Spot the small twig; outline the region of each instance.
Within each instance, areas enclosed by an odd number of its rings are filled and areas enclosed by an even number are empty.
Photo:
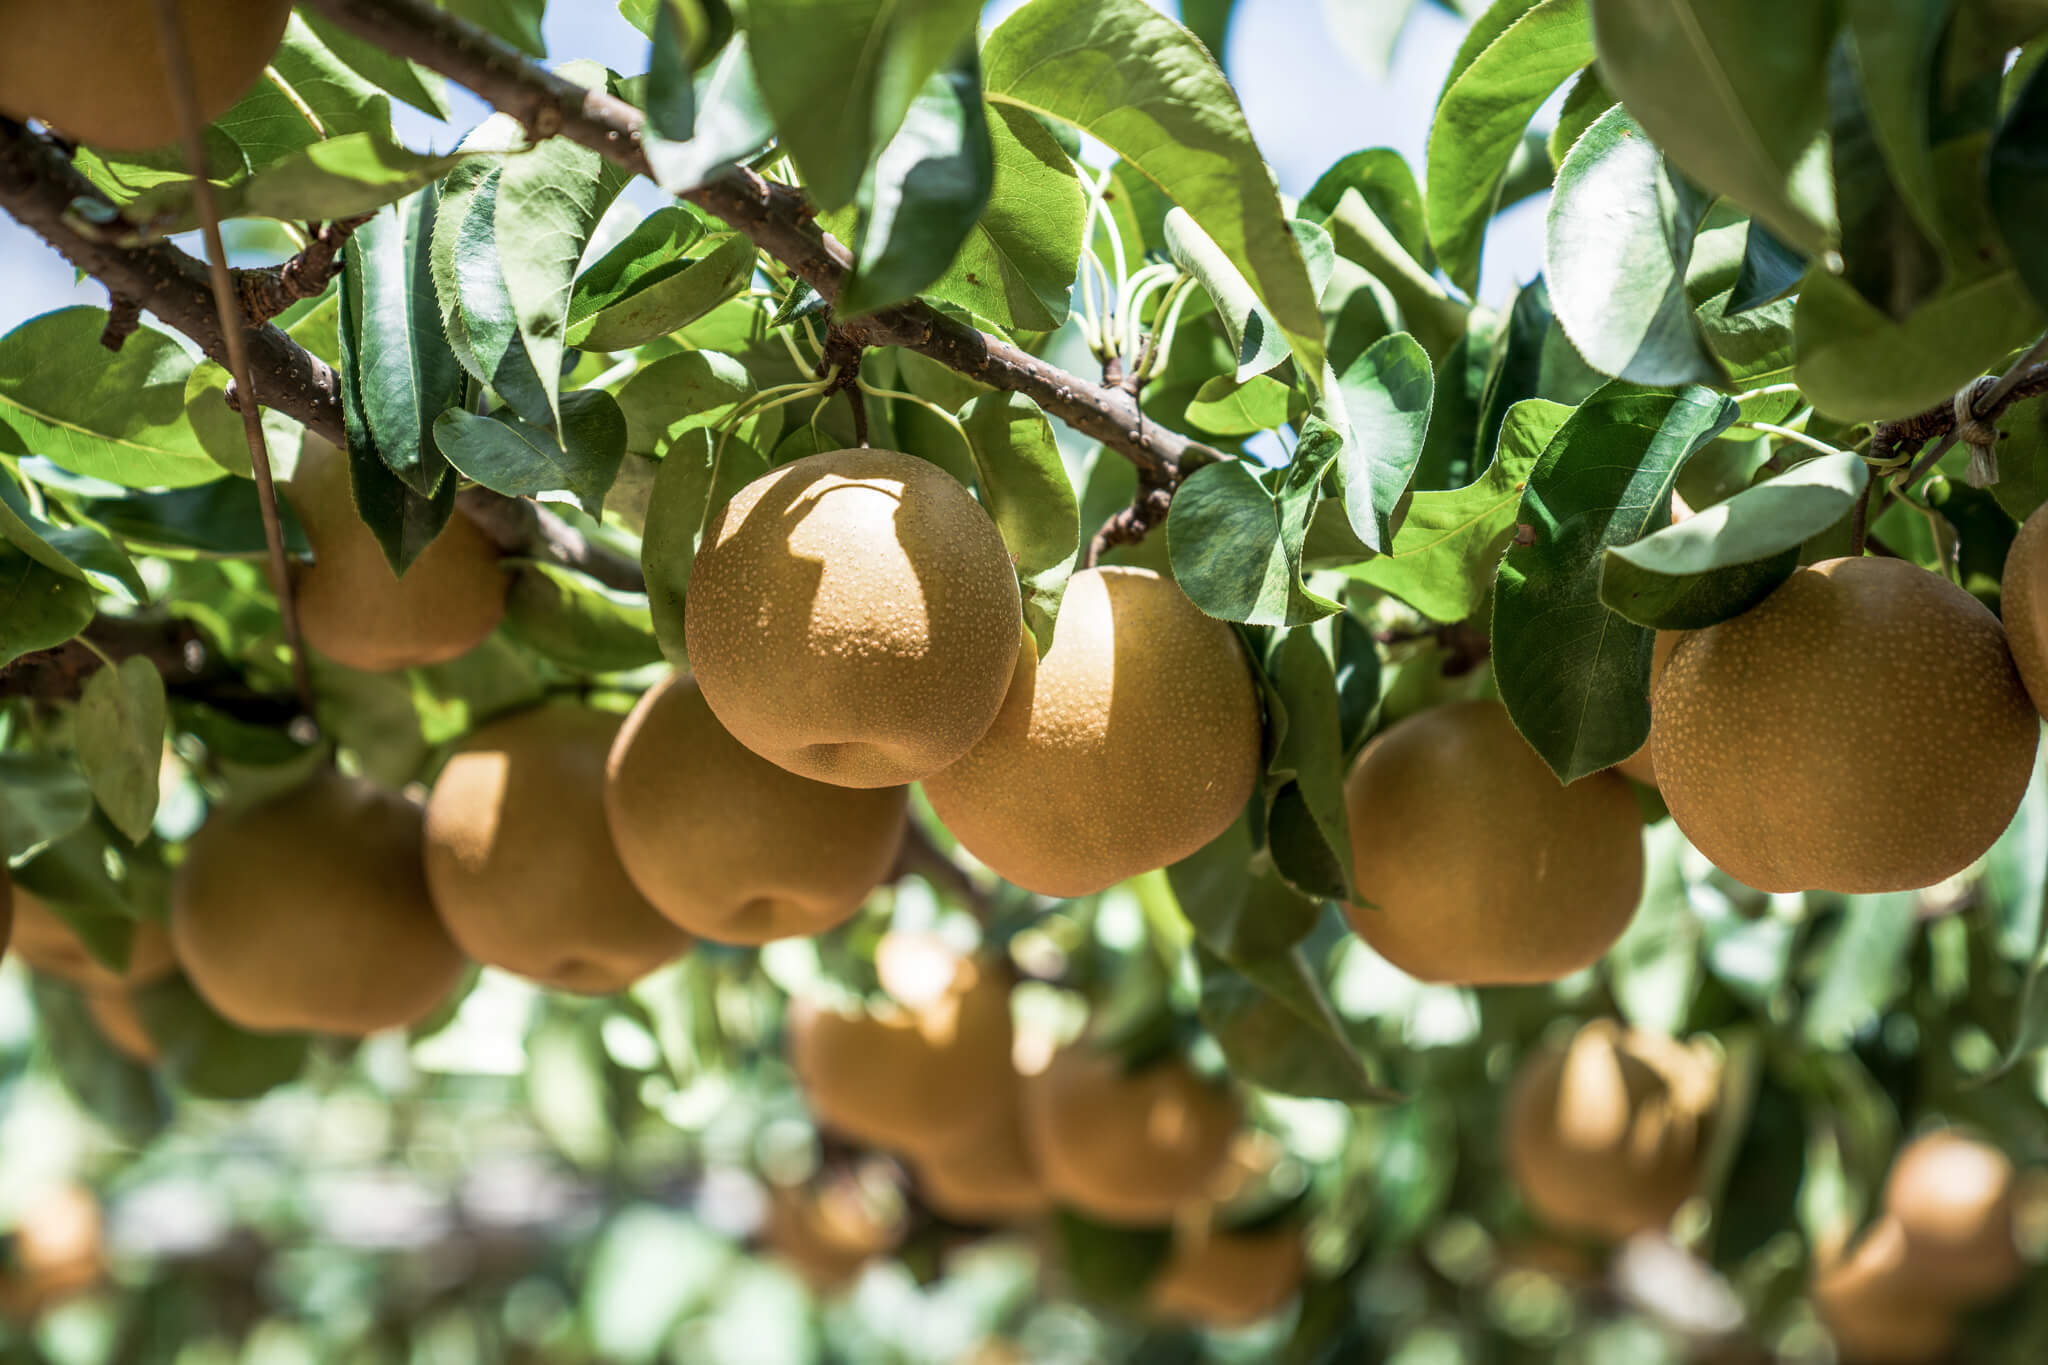
[[[108,300],[108,316],[99,343],[109,351],[120,351],[128,338],[138,330],[141,324],[142,304],[138,299],[110,288]]]
[[[829,381],[825,394],[846,393],[857,442],[861,448],[869,448],[869,425],[864,393],[860,383],[861,362],[866,343],[860,331],[828,319],[825,340],[816,372],[819,378]]]
[[[1115,546],[1141,543],[1153,528],[1167,520],[1175,486],[1154,480],[1141,474],[1139,486],[1132,503],[1112,516],[1091,539],[1083,555],[1080,567],[1084,569],[1095,568],[1102,556]]]
[[[988,924],[992,911],[991,897],[959,865],[938,848],[917,820],[910,819],[890,879],[896,880],[908,875],[919,875],[942,892],[965,904],[983,924]]]
[[[309,228],[311,239],[304,249],[277,267],[231,271],[240,305],[251,326],[265,322],[302,300],[317,297],[341,269],[340,248],[371,215],[362,215]]]
[[[182,16],[183,8],[176,0],[155,0],[155,18],[169,86],[202,227],[215,306],[227,353],[227,369],[244,401],[239,404],[254,474],[267,544],[271,584],[277,599],[297,693],[307,718],[316,716],[314,691],[300,629],[285,550],[276,493],[261,423],[260,395],[251,382],[243,320],[228,265],[212,183],[206,174],[205,120],[202,116]]]

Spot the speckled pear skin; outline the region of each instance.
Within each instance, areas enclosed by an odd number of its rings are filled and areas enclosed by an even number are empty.
[[[941,821],[976,857],[1019,886],[1049,896],[1082,896],[1183,858],[1228,829],[1249,799],[1260,760],[1261,726],[1256,688],[1237,638],[1227,624],[1203,615],[1173,582],[1149,570],[1113,567],[1077,572],[1068,586],[1050,649],[1041,662],[1030,639],[1024,640],[1001,715],[967,757],[925,782],[925,791]]]
[[[1022,626],[1016,571],[996,527],[964,487],[933,463],[886,449],[851,449],[819,453],[773,470],[741,489],[711,521],[692,570],[685,611],[685,641],[692,669],[714,714],[743,745],[777,765],[810,779],[851,787],[888,787],[919,780],[955,761],[988,729],[1004,699]]]
[[[95,0],[87,4],[45,0],[0,0],[0,110],[14,117],[45,119],[70,138],[105,148],[151,149],[177,140],[179,131],[159,36],[155,0]],[[202,121],[210,122],[226,112],[259,77],[280,43],[291,11],[290,0],[180,0],[177,7],[191,61]]]
[[[1797,571],[1765,601],[1740,617],[1684,636],[1673,652],[1653,702],[1653,736],[1661,791],[1680,830],[1718,867],[1758,890],[1876,893],[1927,887],[1966,868],[1996,840],[2016,811],[2031,777],[2039,724],[1995,616],[1959,587],[1902,559],[1868,557],[1827,560]]]
[[[1464,701],[1432,708],[1400,721],[1373,739],[1360,754],[1345,785],[1356,885],[1364,903],[1345,907],[1350,925],[1381,955],[1417,979],[1460,984],[1526,984],[1553,981],[1596,962],[1625,930],[1640,898],[1643,875],[1640,810],[1624,779],[1603,771],[1563,786],[1518,732],[1499,701]]]
[[[656,910],[634,886],[613,849],[603,804],[606,761],[623,717],[578,705],[559,703],[527,709],[489,723],[464,738],[439,775],[426,807],[425,870],[436,907],[453,938],[471,957],[558,989],[596,995],[621,990],[688,949],[688,935]]]
[[[315,1032],[356,1036],[415,1023],[438,1008],[460,980],[467,964],[434,911],[422,867],[422,812],[403,796],[325,768],[303,785],[250,806],[215,811],[192,840],[173,882],[170,934],[178,961],[196,990],[224,1017],[255,1032]]]
[[[2000,608],[2011,654],[2026,689],[2037,711],[2048,717],[2048,505],[2030,514],[2009,547],[2002,575]]]
[[[1996,1299],[2014,1287],[2027,1270],[2015,1241],[2019,1200],[2018,1176],[2010,1159],[1996,1147],[1952,1131],[1936,1131],[1913,1140],[1900,1150],[1885,1185],[1886,1211],[1902,1226],[1909,1263],[1928,1293],[1958,1305],[1976,1305]]]
[[[637,888],[663,915],[698,937],[728,944],[756,945],[780,938],[820,933],[850,918],[893,866],[907,819],[907,791],[902,787],[857,789],[816,782],[785,770],[746,749],[719,724],[693,678],[677,673],[645,694],[628,717],[608,758],[604,805],[615,849]]]

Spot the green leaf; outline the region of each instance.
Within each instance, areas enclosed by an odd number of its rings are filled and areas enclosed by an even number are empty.
[[[515,412],[542,412],[550,409],[550,392],[526,346],[497,260],[496,205],[504,168],[481,158],[459,165],[443,183],[428,256],[445,338],[464,370],[508,401],[516,394]],[[494,119],[472,134],[463,146],[489,142]]]
[[[833,210],[852,201],[875,152],[893,137],[913,99],[931,77],[973,38],[980,4],[975,0],[750,0],[746,15],[755,74],[777,132],[817,204]]]
[[[1009,105],[986,105],[994,184],[987,204],[944,273],[925,291],[930,297],[953,302],[999,326],[1014,330],[1051,331],[1066,323],[1081,250],[1087,203],[1072,161],[1035,113]]]
[[[736,33],[713,64],[696,78],[694,136],[686,142],[674,142],[643,132],[643,145],[657,184],[671,193],[680,194],[710,179],[723,167],[745,160],[772,140],[774,129],[755,78],[746,33]]]
[[[1940,204],[1941,191],[1931,150],[1939,52],[1955,0],[1843,0],[1843,21],[1864,106],[1892,182],[1923,233],[1938,243],[1944,224]]]
[[[1223,833],[1192,855],[1166,868],[1171,888],[1200,941],[1227,960],[1261,957],[1286,952],[1313,930],[1321,910],[1319,902],[1292,888],[1275,873],[1269,855],[1254,842],[1249,809]]]
[[[1353,1103],[1390,1103],[1401,1097],[1374,1082],[1299,948],[1269,956],[1229,964],[1204,947],[1197,947],[1196,956],[1201,976],[1200,1016],[1240,1079],[1279,1093]]]
[[[1495,569],[1512,535],[1527,478],[1546,446],[1572,413],[1570,406],[1530,398],[1514,404],[1506,415],[1493,461],[1479,479],[1460,489],[1412,492],[1390,552],[1344,569],[1346,574],[1392,594],[1435,621],[1462,621],[1478,610],[1492,585]]]
[[[1991,213],[2015,263],[2019,278],[2036,304],[2048,308],[2048,67],[2035,67],[2005,115],[1990,145],[1985,170]]]
[[[1356,189],[1347,189],[1324,224],[1339,255],[1370,272],[1399,305],[1401,326],[1416,337],[1435,360],[1441,361],[1467,332],[1468,306],[1452,298],[1443,287],[1401,244]]]
[[[1018,393],[990,393],[971,400],[958,413],[974,461],[978,490],[1018,569],[1026,619],[1042,647],[1048,645],[1080,534],[1078,502],[1047,416],[1032,402]]]
[[[947,272],[991,198],[994,173],[992,145],[979,86],[979,69],[970,51],[963,60],[932,76],[912,103],[898,131],[881,152],[859,191],[859,224],[854,236],[854,268],[836,304],[846,316],[870,312],[917,295]]]
[[[1725,309],[1727,315],[1732,316],[1751,310],[1778,299],[1792,290],[1806,270],[1805,259],[1774,237],[1762,223],[1752,222],[1748,225],[1744,254],[1739,274]]]
[[[95,615],[95,594],[81,579],[54,571],[9,544],[0,544],[0,668],[27,653],[60,645],[77,635]]]
[[[641,557],[654,633],[663,654],[678,668],[688,668],[684,631],[686,594],[696,554],[710,521],[738,490],[768,470],[767,460],[745,442],[728,434],[722,438],[700,423],[675,435],[657,472],[648,507]]]
[[[544,408],[519,391],[499,393],[522,419],[545,430],[553,430],[561,415],[558,395],[566,330],[577,265],[601,216],[625,185],[628,175],[595,151],[563,138],[551,138],[529,151],[506,157],[493,208],[497,263],[522,341],[546,400]],[[558,74],[595,89],[604,88],[605,72],[590,62],[568,62]]]
[[[437,417],[463,401],[463,372],[446,339],[435,310],[430,274],[430,251],[438,199],[431,190],[401,205],[385,208],[357,229],[346,247],[342,324],[345,336],[341,382],[359,407],[362,431],[349,430],[352,459],[375,457],[422,498],[435,494],[448,466],[431,436]]]
[[[1339,611],[1339,605],[1309,590],[1302,581],[1303,544],[1318,501],[1320,481],[1341,447],[1341,436],[1318,419],[1309,418],[1291,464],[1270,474],[1271,487],[1243,460],[1226,460],[1199,468],[1180,485],[1171,503],[1167,526],[1169,556],[1176,581],[1202,611],[1220,619],[1260,625],[1299,625]]]
[[[537,59],[546,58],[547,51],[542,32],[542,22],[547,0],[436,0],[444,8]]]
[[[309,144],[234,184],[215,187],[216,208],[221,218],[260,217],[290,222],[325,221],[354,217],[391,204],[439,179],[469,154],[459,152],[441,155],[412,152],[384,131],[355,132]],[[124,218],[159,236],[192,230],[199,225],[193,181],[161,184],[135,199],[123,211]]]
[[[114,666],[102,666],[87,679],[77,706],[74,743],[89,784],[98,803],[117,828],[138,845],[150,834],[159,799],[159,780],[167,718],[167,704],[163,681],[155,665],[147,658],[131,657]]]
[[[81,828],[92,814],[92,794],[76,764],[63,755],[20,751],[0,751],[0,860],[22,863]],[[12,630],[0,639],[12,639]]]
[[[617,400],[601,389],[584,389],[562,396],[559,435],[540,429],[505,408],[483,417],[458,407],[445,411],[435,424],[434,437],[445,457],[466,477],[507,496],[522,497],[565,491],[573,495],[591,515],[597,515],[626,451],[627,422]]]
[[[582,335],[593,315],[673,276],[690,263],[689,251],[706,235],[705,219],[684,204],[671,203],[645,216],[635,228],[578,275],[574,283],[568,319],[570,344],[582,345]]]
[[[1684,282],[1696,238],[1712,200],[1670,169],[1625,109],[1617,106],[1601,116],[1575,144],[1559,170],[1547,217],[1545,272],[1556,317],[1582,356],[1600,372],[1651,387],[1720,382],[1722,373],[1697,324]]]
[[[730,412],[732,406],[755,391],[748,370],[734,358],[715,351],[688,351],[662,358],[638,370],[615,395],[627,421],[627,450],[643,455],[662,458],[680,434],[709,426]]]
[[[1918,223],[1912,205],[1896,184],[1880,140],[1879,113],[1868,101],[1899,99],[1899,92],[1871,92],[1857,69],[1854,46],[1845,39],[1834,46],[1828,68],[1829,96],[1828,147],[1838,222],[1839,277],[1891,317],[1903,320],[1943,286],[1944,254],[1937,241]],[[1931,160],[1922,139],[1922,160]]]
[[[1340,159],[1320,176],[1298,207],[1302,216],[1320,221],[1334,214],[1346,191],[1355,189],[1380,222],[1409,256],[1426,268],[1434,264],[1422,194],[1407,161],[1392,148],[1380,147],[1357,151]]]
[[[1290,386],[1270,375],[1257,375],[1240,383],[1231,375],[1218,375],[1203,384],[1185,410],[1187,419],[1204,430],[1219,435],[1240,436],[1275,428],[1291,420],[1294,394]]]
[[[137,1148],[145,1146],[172,1121],[172,1101],[159,1087],[151,1071],[123,1055],[106,1041],[88,1012],[84,994],[67,983],[35,973],[27,984],[33,1001],[38,1035],[47,1039],[51,1066],[80,1108],[125,1143]]]
[[[119,498],[94,498],[83,503],[84,514],[113,533],[132,543],[230,556],[261,556],[267,548],[257,492],[252,481],[233,479],[164,493],[131,493]],[[310,545],[290,503],[280,500],[279,509],[287,551],[301,555],[310,553]]]
[[[691,36],[692,0],[655,0],[645,101],[648,128],[661,138],[685,142],[695,134],[695,96],[692,65]]]
[[[983,48],[984,84],[991,101],[1015,105],[1061,120],[1100,140],[1187,211],[1256,290],[1258,298],[1284,334],[1305,375],[1322,374],[1322,334],[1314,289],[1264,159],[1255,145],[1233,90],[1197,39],[1142,0],[1032,0],[998,27]]]
[[[297,15],[330,54],[369,84],[438,119],[447,120],[451,112],[445,96],[445,84],[440,75],[402,57],[398,57],[336,25],[318,11],[309,7]]]
[[[1855,1035],[1874,1023],[1908,983],[1907,958],[1918,932],[1917,898],[1911,891],[1848,897],[1835,935],[1819,957],[1820,979],[1807,1001],[1800,1028],[1801,1036],[1810,1048],[1833,1051],[1846,1048]]]
[[[628,350],[688,325],[744,290],[753,278],[757,252],[752,241],[739,233],[716,236],[696,258],[676,261],[673,269],[655,269],[639,276],[616,301],[605,304],[579,324],[573,304],[567,340],[586,349],[605,351]]]
[[[1518,292],[1493,344],[1494,355],[1480,394],[1473,449],[1484,454],[1493,450],[1509,407],[1525,398],[1538,398],[1576,404],[1607,382],[1608,377],[1589,366],[1565,333],[1554,311],[1547,281],[1540,274]]]
[[[1280,704],[1267,769],[1270,828],[1275,824],[1272,814],[1292,791],[1310,819],[1317,844],[1314,862],[1337,875],[1327,884],[1309,884],[1299,868],[1283,855],[1283,845],[1275,830],[1272,849],[1281,873],[1300,889],[1347,902],[1356,899],[1350,830],[1345,801],[1345,746],[1337,679],[1339,629],[1343,615],[1276,633],[1266,661],[1267,681]]]
[[[1449,82],[1439,102],[1431,125],[1425,181],[1427,218],[1438,259],[1451,281],[1470,295],[1477,291],[1485,229],[1499,205],[1503,180],[1532,116],[1561,84],[1589,62],[1594,54],[1583,0],[1548,0],[1520,15]]]
[[[1547,150],[1552,167],[1561,166],[1572,148],[1597,119],[1616,104],[1615,97],[1600,79],[1597,67],[1590,65],[1581,71],[1567,92],[1556,123],[1547,137]]]
[[[1236,366],[1233,378],[1241,382],[1273,369],[1289,357],[1288,341],[1264,311],[1252,287],[1230,259],[1183,208],[1175,207],[1167,213],[1164,223],[1165,242],[1174,262],[1200,282],[1208,293],[1223,326]]]
[[[1675,394],[1643,391],[1617,381],[1581,405],[1554,436],[1529,478],[1518,519],[1530,528],[1530,543],[1510,545],[1496,578],[1492,636],[1494,676],[1515,726],[1563,782],[1570,782],[1630,757],[1649,735],[1648,679],[1653,633],[1612,612],[1599,598],[1599,581],[1605,549],[1632,542],[1668,520],[1671,486],[1682,462],[1736,419],[1734,402],[1695,385]]]
[[[1760,602],[1797,567],[1799,547],[1841,521],[1865,493],[1869,473],[1861,457],[1848,452],[1816,458],[1635,542],[1606,548],[1600,579],[1600,598],[1608,607],[1638,624],[1660,630],[1697,630],[1740,614]]]
[[[146,1031],[161,1050],[163,1071],[181,1088],[200,1098],[229,1101],[253,1099],[299,1076],[309,1052],[310,1038],[301,1034],[255,1034],[239,1028],[217,1014],[180,974],[135,991],[132,1000]]]
[[[1601,76],[1665,155],[1686,175],[1711,191],[1727,195],[1764,221],[1780,239],[1810,254],[1822,250],[1832,217],[1824,157],[1817,154],[1826,116],[1828,53],[1834,30],[1835,6],[1825,4],[1786,5],[1777,0],[1721,0],[1705,5],[1690,0],[1589,0]]]
[[[584,673],[605,673],[629,670],[660,662],[663,656],[655,636],[648,603],[636,595],[612,592],[575,572],[542,562],[524,565],[514,577],[508,596],[505,630],[519,642],[563,666]]]
[[[0,337],[0,423],[11,429],[20,449],[43,455],[64,469],[131,487],[184,487],[219,479],[225,472],[208,457],[185,417],[185,386],[194,364],[192,356],[170,337],[146,325],[129,337],[119,352],[109,352],[98,343],[108,317],[103,309],[74,307],[41,314]]]
[[[1367,549],[1384,552],[1394,542],[1393,517],[1422,453],[1433,399],[1434,379],[1428,356],[1412,336],[1401,332],[1373,344],[1325,388],[1332,409],[1341,405],[1341,421],[1334,421],[1344,441],[1335,463],[1336,486],[1353,532]]]
[[[90,584],[92,575],[120,584],[137,603],[147,602],[149,595],[146,584],[122,545],[98,528],[87,524],[55,525],[36,516],[22,488],[5,472],[0,470],[0,537],[46,568]]]

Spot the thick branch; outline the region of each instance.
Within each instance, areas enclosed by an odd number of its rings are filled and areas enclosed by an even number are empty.
[[[653,178],[640,139],[643,116],[638,109],[604,92],[587,90],[547,71],[509,46],[424,0],[313,0],[313,8],[377,46],[441,72],[520,121],[535,135],[561,135],[594,149],[627,170]],[[1084,380],[914,300],[841,324],[863,346],[899,346],[918,351],[993,388],[1025,394],[1075,430],[1116,450],[1166,487],[1197,465],[1221,458],[1220,453],[1141,418],[1137,402],[1128,392]],[[846,248],[817,227],[800,191],[771,182],[743,168],[735,168],[682,196],[734,226],[829,299],[835,301],[852,264]]]
[[[158,668],[170,697],[203,703],[245,722],[265,726],[285,725],[302,713],[291,694],[262,692],[250,687],[204,633],[192,622],[178,618],[125,618],[101,616],[86,628],[83,636],[116,661],[131,657],[146,657]],[[76,639],[58,647],[26,654],[0,670],[0,698],[29,697],[45,700],[77,699],[87,679],[104,666],[97,653]]]
[[[1915,454],[1929,441],[1948,435],[1957,426],[1953,402],[1944,402],[1921,413],[1875,425],[1869,450],[1870,459],[1881,464],[1897,455]],[[1973,408],[1973,416],[1980,422],[1994,422],[2009,407],[2025,399],[2048,392],[2048,364],[2036,364],[2021,371],[1995,403],[1981,404]]]
[[[40,235],[64,257],[105,284],[115,298],[131,300],[197,342],[210,357],[225,364],[226,354],[205,265],[170,243],[127,248],[97,239],[72,211],[75,201],[106,202],[54,143],[0,117],[0,206]],[[590,541],[547,510],[478,489],[465,494],[463,506],[504,550],[578,570],[614,588],[644,591],[638,564]],[[251,378],[260,402],[288,415],[333,444],[346,445],[334,371],[273,326],[251,326],[246,333]],[[307,271],[326,267],[309,249]],[[245,309],[252,300],[247,274],[242,289]],[[269,284],[258,284],[254,291],[271,301]],[[301,287],[285,281],[276,287],[288,291]]]

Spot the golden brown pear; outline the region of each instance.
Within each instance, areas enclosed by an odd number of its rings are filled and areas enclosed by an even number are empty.
[[[134,1001],[133,993],[125,988],[88,990],[84,997],[89,1015],[105,1040],[123,1055],[144,1066],[155,1065],[161,1058],[161,1049],[149,1031]]]
[[[145,984],[168,975],[176,967],[166,927],[154,920],[137,919],[132,930],[127,968],[118,973],[98,960],[67,924],[34,895],[18,887],[14,891],[14,952],[34,969],[90,991],[115,990]]]
[[[2032,775],[2039,717],[2027,698],[1997,619],[1963,589],[1904,560],[1871,557],[1828,560],[1797,571],[1758,606],[1731,620],[1685,635],[1672,653],[1653,703],[1653,730],[1661,792],[1680,830],[1714,864],[1758,890],[1871,893],[1923,888],[1963,870],[1991,845],[2011,820]]]
[[[500,568],[498,548],[465,515],[452,515],[438,537],[413,561],[402,578],[394,574],[376,538],[355,510],[347,453],[308,434],[288,491],[314,551],[314,562],[297,573],[295,591],[302,630],[310,646],[347,667],[370,671],[388,671],[443,662],[459,657],[490,635],[502,617],[511,577]]]
[[[1653,739],[1647,738],[1636,753],[1614,766],[1616,771],[1635,781],[1652,786],[1657,784]],[[1651,695],[1653,702],[1656,686],[1661,678],[1671,653],[1683,633],[1679,631],[1658,631],[1653,646],[1650,680]]]
[[[1375,737],[1360,754],[1345,786],[1357,889],[1366,904],[1345,907],[1350,924],[1382,956],[1417,979],[1465,984],[1536,983],[1558,979],[1597,961],[1626,928],[1638,903],[1643,875],[1640,810],[1624,779],[1603,771],[1563,786],[1517,732],[1500,702],[1472,701],[1440,706],[1407,718]]]
[[[1088,894],[1188,856],[1229,828],[1249,799],[1260,761],[1261,727],[1256,686],[1232,627],[1202,614],[1172,581],[1146,569],[1098,568],[1075,573],[1067,589],[1050,648],[1042,661],[1027,635],[1015,660],[1015,676],[994,726],[964,758],[924,783],[935,813],[970,852],[1011,882],[1041,894],[1066,897]]]
[[[902,944],[892,933],[883,946],[900,954],[905,947],[930,959],[926,987],[879,1007],[848,1011],[801,1000],[792,1007],[788,1039],[790,1061],[812,1111],[824,1125],[865,1143],[916,1155],[938,1152],[985,1127],[1007,1091],[1014,1093],[1009,971],[998,961],[965,957],[922,935],[920,943]]]
[[[1812,1287],[1813,1304],[1828,1328],[1844,1365],[1926,1365],[1945,1358],[1958,1335],[1954,1307],[1926,1296],[1906,1255],[1904,1231],[1896,1219],[1888,1215],[1880,1217],[1847,1256],[1821,1259]]]
[[[1517,1075],[1508,1100],[1502,1141],[1509,1167],[1530,1208],[1559,1229],[1614,1240],[1664,1226],[1696,1188],[1715,1091],[1713,1068],[1702,1056],[1671,1040],[1625,1029],[1610,1019],[1587,1023],[1565,1047],[1547,1047],[1532,1056]]]
[[[220,1015],[250,1030],[319,1032],[355,1036],[414,1023],[440,1006],[462,977],[466,963],[434,911],[422,868],[422,816],[416,805],[371,783],[324,768],[304,785],[246,807],[216,810],[191,841],[173,884],[170,934],[180,964],[194,987]]]
[[[0,860],[0,957],[3,957],[11,941],[14,917],[14,891],[4,858]]]
[[[613,846],[604,811],[605,765],[623,718],[577,705],[552,703],[490,722],[463,740],[438,777],[425,810],[425,872],[435,905],[454,940],[470,957],[560,989],[588,993],[619,991],[688,949],[690,938],[650,904],[629,879]]]
[[[767,1215],[761,1230],[762,1241],[818,1295],[830,1294],[850,1284],[867,1264],[889,1254],[901,1243],[905,1230],[904,1210],[889,1190],[876,1188],[850,1175],[824,1177],[805,1187],[772,1186]]]
[[[2002,576],[2000,608],[2011,656],[2036,711],[2048,716],[2048,504],[2030,514],[2008,548]]]
[[[885,449],[821,452],[773,470],[743,488],[712,518],[692,569],[684,617],[688,656],[711,709],[742,744],[785,769],[815,780],[853,787],[890,787],[921,779],[959,758],[987,730],[1003,701],[1022,627],[1015,567],[993,522],[962,485],[932,463]]]
[[[1953,1132],[1935,1132],[1911,1141],[1897,1156],[1885,1188],[1886,1209],[1903,1231],[1911,1273],[1925,1294],[1962,1306],[1972,1306],[2001,1296],[2016,1284],[2025,1270],[2015,1240],[2017,1178],[2011,1162],[1999,1149]]]
[[[1157,1313],[1213,1328],[1238,1328],[1268,1317],[1286,1305],[1300,1288],[1303,1275],[1303,1252],[1300,1229],[1291,1223],[1244,1233],[1223,1230],[1204,1220],[1198,1227],[1177,1227],[1169,1259],[1150,1287],[1151,1306]]]
[[[1049,1210],[1050,1201],[1023,1132],[1020,1100],[1014,1076],[1004,1082],[1010,1093],[1003,1099],[990,1101],[998,1106],[998,1116],[985,1126],[964,1135],[943,1150],[916,1159],[914,1163],[924,1203],[949,1219],[964,1223],[1004,1224],[1033,1218]]]
[[[0,110],[14,117],[42,119],[73,139],[109,148],[143,149],[176,141],[181,133],[159,33],[156,0],[95,0],[89,4],[50,3],[46,0],[0,0]],[[278,46],[290,15],[290,0],[176,0],[203,122],[211,122],[229,109],[258,78]]]
[[[1199,1199],[1228,1156],[1241,1113],[1229,1091],[1198,1076],[1183,1060],[1173,1056],[1126,1072],[1122,1061],[1083,1042],[1059,1050],[1043,1070],[1022,1080],[1026,1131],[1046,1188],[1055,1200],[1105,1222],[1132,1225],[1165,1223],[1188,1202]]]
[[[105,1276],[103,1210],[94,1192],[80,1185],[63,1185],[28,1202],[12,1232],[12,1253],[0,1267],[0,1313],[17,1322],[28,1322],[53,1306],[96,1287]]]
[[[820,933],[850,918],[892,868],[907,818],[905,788],[859,790],[796,776],[746,749],[719,724],[693,678],[677,673],[645,694],[626,721],[609,756],[604,805],[615,848],[631,880],[660,912],[699,938],[749,946],[780,938]]]

